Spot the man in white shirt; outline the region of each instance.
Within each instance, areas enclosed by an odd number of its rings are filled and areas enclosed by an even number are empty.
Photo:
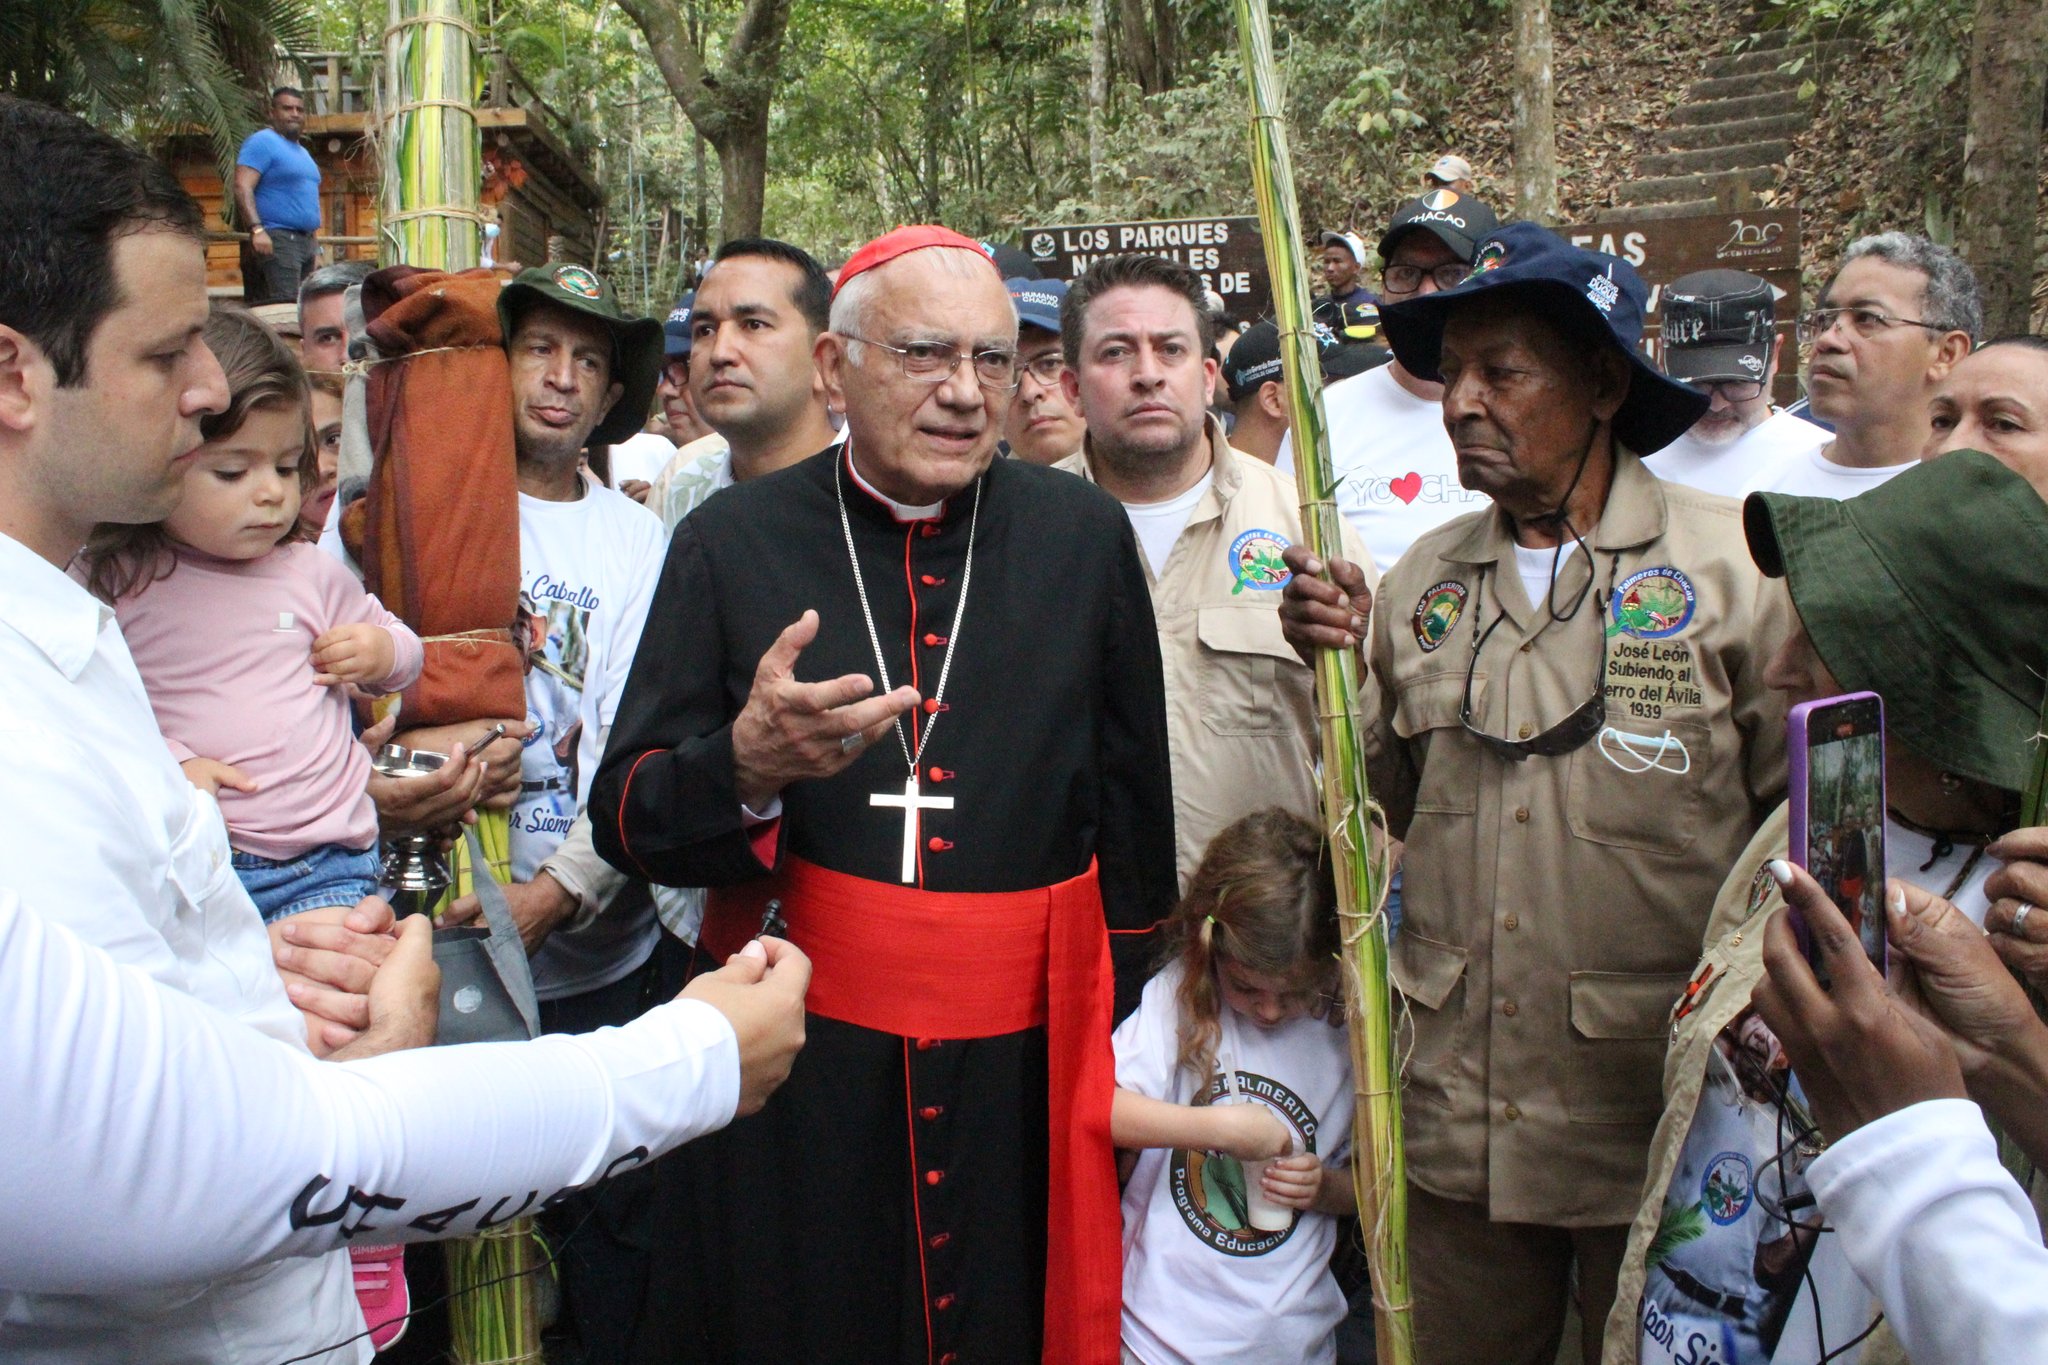
[[[1643,462],[1659,478],[1737,499],[1763,481],[1777,476],[1792,462],[1816,451],[1831,438],[1825,429],[1774,407],[1770,395],[1778,366],[1773,287],[1762,278],[1741,271],[1719,269],[1686,274],[1666,288],[1663,297],[1664,366],[1667,373],[1710,395],[1710,409],[1687,433]]]
[[[1443,422],[1443,385],[1419,379],[1395,361],[1327,388],[1325,402],[1339,509],[1368,546],[1377,569],[1385,573],[1418,536],[1456,517],[1488,506],[1485,496],[1460,484],[1455,453]],[[1403,203],[1380,241],[1382,301],[1390,304],[1420,298],[1460,283],[1469,269],[1479,240],[1495,229],[1498,219],[1487,205],[1447,188]],[[1291,436],[1281,447],[1276,464],[1283,473],[1292,473]]]
[[[1844,499],[1874,488],[1917,461],[1930,436],[1929,400],[1949,370],[1969,353],[1982,328],[1981,298],[1973,271],[1956,253],[1923,237],[1889,231],[1853,241],[1816,307],[1799,318],[1798,338],[1812,349],[1805,378],[1812,414],[1834,427],[1834,441],[1791,462],[1750,490]]]
[[[0,209],[12,222],[0,275],[0,688],[0,735],[11,757],[0,805],[9,848],[0,886],[123,963],[295,1049],[307,1047],[306,993],[288,997],[262,924],[230,865],[226,830],[214,799],[192,787],[172,760],[112,612],[63,573],[97,522],[159,522],[178,502],[203,415],[224,410],[229,397],[222,370],[200,336],[207,314],[202,218],[196,205],[159,163],[63,114],[0,97]],[[28,1294],[0,1287],[0,1357],[12,1362],[203,1362],[301,1357],[333,1365],[370,1358],[367,1341],[336,1347],[364,1330],[343,1251],[139,1294]],[[392,940],[330,925],[289,964],[303,972],[326,946],[362,951],[359,991]]]
[[[711,493],[794,464],[837,441],[812,352],[828,321],[830,286],[820,265],[800,248],[774,239],[748,238],[722,244],[694,299],[689,326],[689,346],[680,364],[670,359],[668,383],[687,383],[694,411],[711,429],[714,438],[681,449],[646,501],[669,532]]]

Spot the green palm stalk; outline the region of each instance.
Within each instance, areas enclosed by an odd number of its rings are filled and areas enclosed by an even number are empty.
[[[457,271],[478,265],[482,235],[477,203],[481,182],[481,150],[474,102],[481,90],[474,0],[390,0],[380,130],[383,164],[381,218],[382,262]]]
[[[1387,928],[1384,909],[1386,839],[1377,830],[1357,713],[1361,662],[1352,650],[1323,650],[1316,661],[1324,819],[1331,847],[1344,932],[1343,965],[1350,1008],[1350,1032],[1357,1092],[1354,1176],[1375,1294],[1378,1361],[1383,1365],[1411,1365],[1414,1353],[1407,1243],[1407,1196]],[[1307,275],[1298,243],[1302,240],[1265,0],[1233,0],[1251,110],[1250,136],[1253,176],[1279,331],[1305,543],[1325,565],[1341,548],[1316,339],[1312,324]]]

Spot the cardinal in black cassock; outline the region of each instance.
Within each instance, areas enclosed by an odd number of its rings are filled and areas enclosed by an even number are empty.
[[[589,805],[599,850],[621,869],[665,884],[712,887],[699,957],[713,967],[775,915],[814,963],[805,1049],[766,1109],[667,1158],[637,1359],[659,1361],[1115,1365],[1120,1277],[1116,1190],[1108,1136],[1113,957],[1116,1018],[1134,1004],[1177,889],[1162,672],[1148,590],[1127,518],[1112,498],[1072,475],[991,457],[1008,395],[1003,366],[1015,329],[1001,281],[975,243],[939,228],[907,228],[870,243],[842,271],[839,294],[873,270],[821,343],[820,365],[849,418],[849,440],[790,469],[720,492],[678,527]],[[758,689],[756,668],[783,630],[812,608],[820,624],[792,670],[801,684],[859,674],[916,690],[920,702],[894,726],[849,739],[843,768],[787,783],[767,808],[743,809],[733,723]]]

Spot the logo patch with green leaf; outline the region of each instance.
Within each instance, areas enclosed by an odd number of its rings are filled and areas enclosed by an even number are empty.
[[[1609,637],[1622,633],[1637,639],[1659,639],[1677,634],[1690,623],[1697,605],[1694,586],[1682,572],[1670,566],[1659,566],[1640,570],[1628,576],[1616,588],[1612,604],[1613,620],[1606,632]]]
[[[1243,533],[1233,541],[1228,551],[1228,565],[1234,578],[1233,596],[1248,588],[1258,591],[1282,589],[1292,576],[1281,555],[1291,542],[1277,533],[1262,529],[1253,529]]]

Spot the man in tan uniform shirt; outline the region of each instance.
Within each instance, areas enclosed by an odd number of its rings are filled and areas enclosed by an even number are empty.
[[[1595,1360],[1658,1114],[1668,1011],[1687,981],[1720,882],[1784,787],[1784,710],[1762,682],[1763,665],[1791,625],[1786,605],[1750,562],[1737,503],[1657,481],[1639,462],[1696,421],[1704,400],[1653,370],[1637,348],[1646,289],[1623,261],[1572,247],[1538,226],[1516,223],[1489,237],[1464,285],[1385,312],[1394,351],[1413,374],[1445,379],[1444,413],[1464,482],[1495,504],[1424,535],[1385,578],[1371,622],[1367,716],[1373,790],[1406,848],[1404,914],[1392,966],[1413,1024],[1403,1094],[1419,1360],[1425,1365],[1550,1365],[1563,1329],[1570,1272],[1576,1269],[1585,1358]],[[1312,644],[1354,644],[1360,580],[1338,572],[1353,599],[1303,575],[1288,591],[1289,638]]]
[[[1145,555],[1165,674],[1179,875],[1184,887],[1209,840],[1237,818],[1274,805],[1318,820],[1317,737],[1311,672],[1282,635],[1278,610],[1289,572],[1281,556],[1301,536],[1295,486],[1267,465],[1232,447],[1205,405],[1215,374],[1199,277],[1173,261],[1147,255],[1101,261],[1072,286],[1063,303],[1064,384],[1088,421],[1083,450],[1056,465],[1099,484],[1125,505]],[[1370,564],[1362,542],[1346,526],[1344,552]]]

